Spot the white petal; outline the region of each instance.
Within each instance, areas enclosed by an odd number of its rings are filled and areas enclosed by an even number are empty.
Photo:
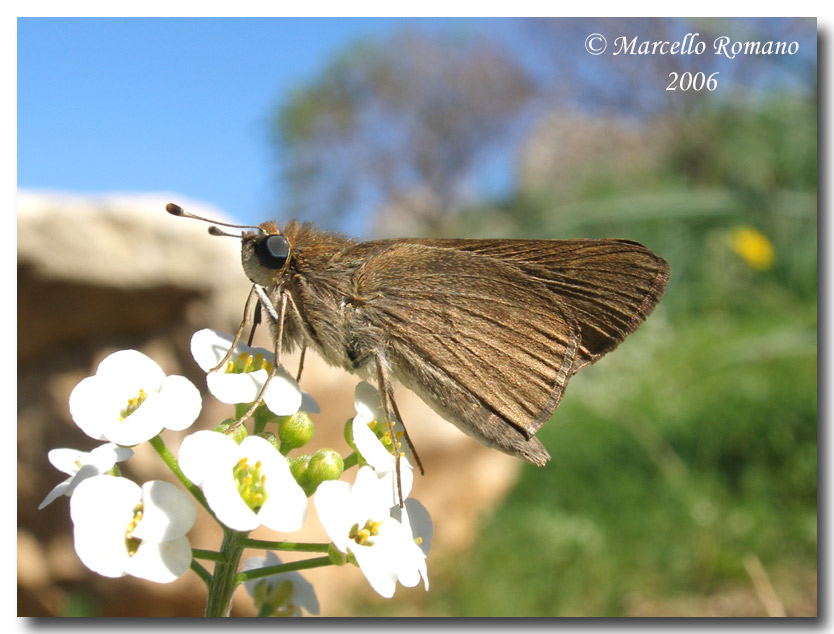
[[[298,411],[302,403],[302,394],[297,382],[282,368],[278,368],[277,372],[268,386],[264,396],[264,401],[269,409],[275,414],[279,416],[284,416],[293,414]]]
[[[320,484],[314,496],[314,504],[320,521],[330,539],[338,549],[345,553],[347,552],[348,532],[352,524],[352,516],[350,512],[351,485],[342,481],[325,481]]]
[[[204,329],[197,332],[192,336],[191,343],[191,351],[194,358],[197,363],[205,372],[209,372],[213,368],[222,360],[231,346],[234,339],[232,335],[209,329]]]
[[[208,372],[218,365],[223,360],[235,338],[230,334],[208,329],[204,329],[194,334],[191,341],[191,348],[192,354],[197,362],[204,371]],[[234,351],[234,356],[238,357],[242,354],[260,355],[271,364],[274,360],[274,355],[271,351],[258,347],[251,347],[239,342]]]
[[[268,374],[266,370],[262,369],[254,372],[238,374],[228,374],[221,372],[214,372],[207,375],[207,385],[212,395],[220,401],[227,404],[251,403],[256,400],[267,378]]]
[[[420,540],[419,549],[427,556],[430,550],[433,533],[433,524],[429,512],[417,499],[410,498],[405,501],[403,509],[395,505],[391,510],[391,515],[402,523],[411,533],[413,538]]]
[[[260,461],[264,467],[272,468],[273,464],[275,469],[285,469],[289,474],[289,467],[286,460],[274,446],[264,438],[257,436],[248,436],[241,441],[239,448],[240,457],[246,456],[250,464]]]
[[[133,510],[141,499],[141,489],[134,483],[126,479],[112,476],[98,476],[83,481],[77,488],[70,501],[70,512],[74,525],[74,544],[78,556],[88,568],[105,576],[116,577],[123,575],[128,556],[125,544],[125,533],[133,517]]]
[[[104,475],[86,479],[78,485],[70,501],[70,513],[74,525],[91,524],[99,527],[103,530],[120,529],[123,539],[129,523],[133,518],[133,510],[141,500],[141,488],[133,482],[125,478]]]
[[[125,544],[125,526],[120,535],[116,530],[106,531],[97,530],[94,526],[88,524],[74,525],[74,547],[79,558],[86,567],[99,574],[110,577],[124,576],[129,557]]]
[[[407,587],[415,587],[423,578],[425,590],[429,590],[429,585],[425,558],[417,545],[412,542],[403,544],[401,550],[397,552],[398,561],[397,565],[398,581],[403,585]]]
[[[308,510],[307,497],[302,489],[291,477],[276,484],[275,479],[268,476],[267,481],[268,498],[257,514],[260,523],[275,531],[284,532],[292,532],[300,529],[305,522]]]
[[[253,556],[246,559],[241,567],[241,572],[245,572],[271,566],[278,565],[282,563],[278,556],[272,551],[266,551],[266,557]],[[280,575],[272,575],[268,577],[263,577],[246,581],[244,585],[249,595],[254,597],[255,588],[258,583],[265,580],[269,583],[275,583]]]
[[[355,398],[354,402],[358,417],[362,418],[367,423],[376,420],[384,421],[384,413],[381,407],[381,402],[378,390],[368,383],[362,380],[355,389]]]
[[[180,467],[185,475],[195,484],[199,486],[214,472],[219,469],[226,469],[231,470],[238,460],[238,446],[234,440],[222,433],[206,430],[201,430],[187,436],[183,440],[179,451],[178,460]]]
[[[142,387],[148,386],[154,389],[158,388],[166,376],[158,364],[145,355],[135,350],[123,350],[114,353],[105,358],[99,365],[96,374],[100,376],[111,376],[118,377],[126,382]]]
[[[265,551],[265,557],[255,556],[248,557],[241,566],[241,572],[245,572],[282,563],[279,557],[272,551]],[[259,579],[246,581],[244,584],[251,596],[254,589],[254,585]]]
[[[364,521],[369,518],[379,519],[389,516],[389,510],[391,506],[390,492],[371,467],[366,466],[360,468],[350,492],[350,504],[355,517]]]
[[[41,510],[53,502],[54,500],[63,495],[68,495],[70,491],[70,488],[73,482],[73,478],[68,478],[68,479],[60,483],[54,487],[40,504],[37,510]]]
[[[382,489],[385,493],[387,502],[389,508],[400,504],[400,491],[397,485],[397,478],[395,467],[387,471],[377,471],[376,475],[380,483]],[[403,500],[405,500],[411,492],[413,484],[413,470],[404,457],[401,461],[400,478],[401,491]]]
[[[187,494],[172,484],[162,481],[149,481],[142,486],[143,516],[133,533],[134,538],[157,543],[179,538],[186,534],[194,524],[196,513],[195,505]]]
[[[81,482],[89,478],[102,475],[102,471],[94,465],[86,464],[75,474],[54,487],[37,509],[41,510],[61,495],[70,496]]]
[[[369,427],[363,416],[358,414],[354,419],[352,427],[354,442],[357,450],[362,457],[369,465],[375,469],[384,470],[390,470],[394,465],[395,458],[386,448],[373,431]]]
[[[128,560],[125,571],[134,576],[160,583],[167,583],[173,581],[189,570],[192,557],[192,553],[189,541],[185,536],[180,538],[157,543],[143,541],[139,546],[135,554]]]
[[[68,475],[73,475],[78,472],[81,466],[89,461],[90,453],[68,448],[58,448],[49,451],[47,455],[49,462],[57,469]]]
[[[98,468],[102,473],[112,468],[115,463],[125,461],[133,455],[133,451],[129,448],[125,447],[121,447],[113,443],[107,443],[92,450],[89,455],[89,462]]]
[[[401,521],[407,536],[407,540],[401,550],[402,561],[399,565],[399,580],[403,585],[411,587],[417,584],[422,576],[425,589],[428,590],[429,584],[425,558],[430,550],[433,528],[429,513],[417,499],[407,499],[404,508],[396,506],[391,509],[392,517]],[[419,545],[415,541],[418,537],[420,541]]]
[[[200,413],[202,402],[199,391],[187,378],[176,375],[165,377],[159,392],[160,408],[164,408],[166,417],[163,426],[168,429],[180,431],[186,429],[191,426]]]
[[[292,576],[294,591],[294,603],[303,608],[310,614],[317,615],[320,613],[320,607],[314,587],[304,576],[299,573],[286,573]]]
[[[352,544],[351,549],[361,570],[374,590],[386,598],[391,598],[395,592],[397,577],[396,573],[389,567],[391,554],[378,539],[371,547]]]
[[[76,385],[69,397],[69,410],[74,421],[85,434],[97,440],[105,440],[103,433],[106,427],[118,418],[118,410],[127,403],[117,398],[108,388],[107,382],[96,376],[84,378]]]
[[[38,508],[40,510],[62,495],[70,495],[83,480],[102,474],[110,470],[117,461],[123,461],[133,454],[132,450],[108,443],[93,449],[90,453],[64,448],[51,450],[48,454],[49,460],[55,467],[71,476],[52,489]]]

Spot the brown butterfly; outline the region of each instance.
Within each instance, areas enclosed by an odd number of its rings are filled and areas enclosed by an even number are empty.
[[[412,390],[443,417],[485,445],[542,466],[551,458],[535,434],[557,408],[570,376],[615,348],[647,318],[663,295],[670,271],[668,263],[637,242],[617,239],[533,240],[399,239],[360,242],[291,220],[281,230],[273,221],[254,226],[225,225],[251,230],[241,236],[243,270],[254,284],[237,338],[241,336],[253,297],[268,312],[278,360],[282,351],[311,347],[328,363],[377,382],[389,426],[393,415],[400,419],[393,399],[392,378]],[[169,213],[208,221],[169,203]],[[212,233],[228,235],[212,226]]]

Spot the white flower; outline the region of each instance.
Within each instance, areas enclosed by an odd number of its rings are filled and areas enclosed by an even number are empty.
[[[93,571],[108,577],[118,577],[128,574],[161,583],[171,582],[188,570],[192,559],[190,543],[185,535],[195,522],[195,507],[188,495],[171,484],[160,481],[147,482],[141,488],[131,481],[120,477],[104,475],[87,479],[79,484],[70,500],[70,508],[74,529],[75,549],[82,562]]]
[[[424,587],[428,591],[429,585],[425,560],[430,549],[433,532],[433,525],[428,511],[418,500],[411,498],[404,501],[404,507],[394,506],[391,510],[392,517],[399,520],[412,536],[412,547],[405,548],[402,554],[405,560],[400,570],[399,582],[405,586],[410,587],[417,585],[421,576],[424,581]]]
[[[226,366],[215,372],[210,372],[225,356],[234,340],[234,336],[208,329],[195,332],[191,341],[191,350],[195,360],[202,369],[207,372],[207,385],[212,394],[220,401],[229,404],[254,403],[261,392],[274,362],[274,354],[262,348],[252,348],[239,342]],[[278,368],[264,395],[264,402],[271,412],[279,416],[291,415],[298,411],[302,403],[302,393],[296,381],[282,368]]]
[[[389,448],[379,439],[372,429],[381,429],[390,446],[390,437],[382,408],[378,391],[364,380],[358,384],[355,390],[355,407],[357,412],[352,425],[353,440],[356,450],[376,473],[378,478],[385,483],[386,488],[391,494],[391,506],[400,502],[396,482],[396,459]],[[403,498],[407,497],[413,485],[413,474],[412,467],[405,455],[401,455],[400,464],[400,474]],[[397,452],[402,449],[397,440]],[[396,421],[392,420],[396,432]]]
[[[259,616],[302,616],[301,608],[311,614],[318,615],[320,610],[318,600],[313,587],[302,575],[297,572],[293,571],[250,580],[244,584],[248,593],[252,596],[259,611]],[[250,557],[244,563],[241,570],[244,572],[270,566],[278,565],[282,563],[275,553],[267,550],[265,558],[259,557]]]
[[[413,550],[414,544],[411,533],[398,521],[389,515],[390,493],[371,468],[366,466],[359,469],[353,485],[340,481],[326,481],[320,485],[315,495],[315,505],[321,522],[332,542],[341,552],[352,554],[363,573],[375,591],[387,599],[394,595],[397,580],[401,577],[411,581],[416,563]]]
[[[250,531],[262,524],[276,531],[287,532],[298,530],[303,525],[307,512],[307,497],[291,474],[286,458],[266,440],[258,436],[247,436],[239,445],[231,438],[215,431],[198,431],[184,439],[179,452],[179,463],[182,470],[191,481],[202,487],[209,505],[219,520],[229,528],[240,531]]]
[[[111,442],[93,449],[90,453],[67,448],[54,449],[48,452],[48,458],[51,464],[59,470],[71,476],[54,487],[39,506],[38,510],[42,509],[62,495],[70,496],[77,486],[84,480],[94,476],[101,475],[113,468],[116,462],[124,461],[133,455],[133,451],[127,448],[119,447]]]
[[[124,446],[136,445],[157,435],[162,429],[183,430],[190,426],[198,416],[202,405],[200,394],[196,387],[184,377],[175,375],[166,377],[159,365],[143,354],[134,350],[123,350],[110,355],[101,362],[94,376],[83,379],[72,391],[69,401],[69,408],[74,421],[88,435],[98,440],[106,440]]]

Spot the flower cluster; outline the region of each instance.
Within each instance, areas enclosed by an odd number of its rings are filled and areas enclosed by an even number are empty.
[[[204,329],[192,336],[192,355],[207,374],[207,389],[221,402],[234,405],[239,419],[261,395],[263,404],[253,411],[251,432],[240,420],[230,419],[213,430],[197,431],[183,438],[177,459],[169,452],[158,434],[165,429],[182,431],[192,426],[203,404],[198,389],[183,376],[167,376],[155,362],[133,349],[114,353],[100,362],[95,375],[80,381],[68,400],[72,418],[87,435],[106,443],[88,452],[60,448],[49,452],[49,461],[69,477],[52,489],[38,508],[43,508],[63,495],[69,496],[76,552],[85,566],[102,575],[116,577],[128,574],[166,584],[192,569],[208,583],[210,607],[215,593],[220,597],[215,613],[227,613],[235,583],[244,582],[262,616],[293,616],[320,611],[312,586],[269,550],[265,558],[249,557],[238,571],[239,559],[249,532],[262,525],[283,534],[299,530],[306,520],[310,495],[331,544],[297,545],[292,549],[331,553],[304,566],[352,563],[358,566],[375,591],[391,598],[398,583],[412,588],[422,580],[428,590],[426,558],[431,543],[432,523],[425,508],[409,496],[413,481],[412,468],[396,431],[392,436],[376,390],[364,381],[356,387],[355,414],[346,427],[346,439],[354,453],[344,457],[331,448],[290,456],[314,436],[311,415],[320,412],[317,404],[275,360],[269,351],[238,344],[229,356],[232,336]],[[207,551],[193,550],[186,535],[195,521],[196,509],[192,497],[172,484],[154,480],[141,486],[122,476],[118,465],[134,455],[130,447],[148,441],[198,502],[222,525],[226,538],[218,560]],[[221,561],[212,575],[195,560],[201,556]],[[358,467],[353,483],[341,480],[345,471],[354,465]]]
[[[382,436],[397,453],[401,449],[396,436],[392,439],[385,423],[378,394],[372,386],[363,382],[357,386],[355,394],[356,415],[350,425],[354,448],[367,464],[360,468],[353,485],[340,481],[323,482],[315,494],[315,507],[326,532],[338,550],[353,557],[373,588],[386,599],[393,596],[397,582],[413,588],[422,578],[428,591],[428,580],[425,558],[430,546],[432,527],[428,514],[419,502],[413,499],[404,499],[404,508],[399,507],[399,493],[396,483],[396,458],[372,429],[379,429]],[[412,468],[406,457],[401,454],[399,462],[403,499],[409,494],[412,486]],[[417,521],[411,523],[409,510]]]

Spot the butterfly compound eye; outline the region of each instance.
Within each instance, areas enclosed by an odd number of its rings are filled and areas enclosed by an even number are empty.
[[[271,269],[281,269],[285,265],[290,253],[290,246],[286,238],[281,235],[270,235],[262,238],[257,242],[255,247],[256,253],[261,264],[265,267]]]

